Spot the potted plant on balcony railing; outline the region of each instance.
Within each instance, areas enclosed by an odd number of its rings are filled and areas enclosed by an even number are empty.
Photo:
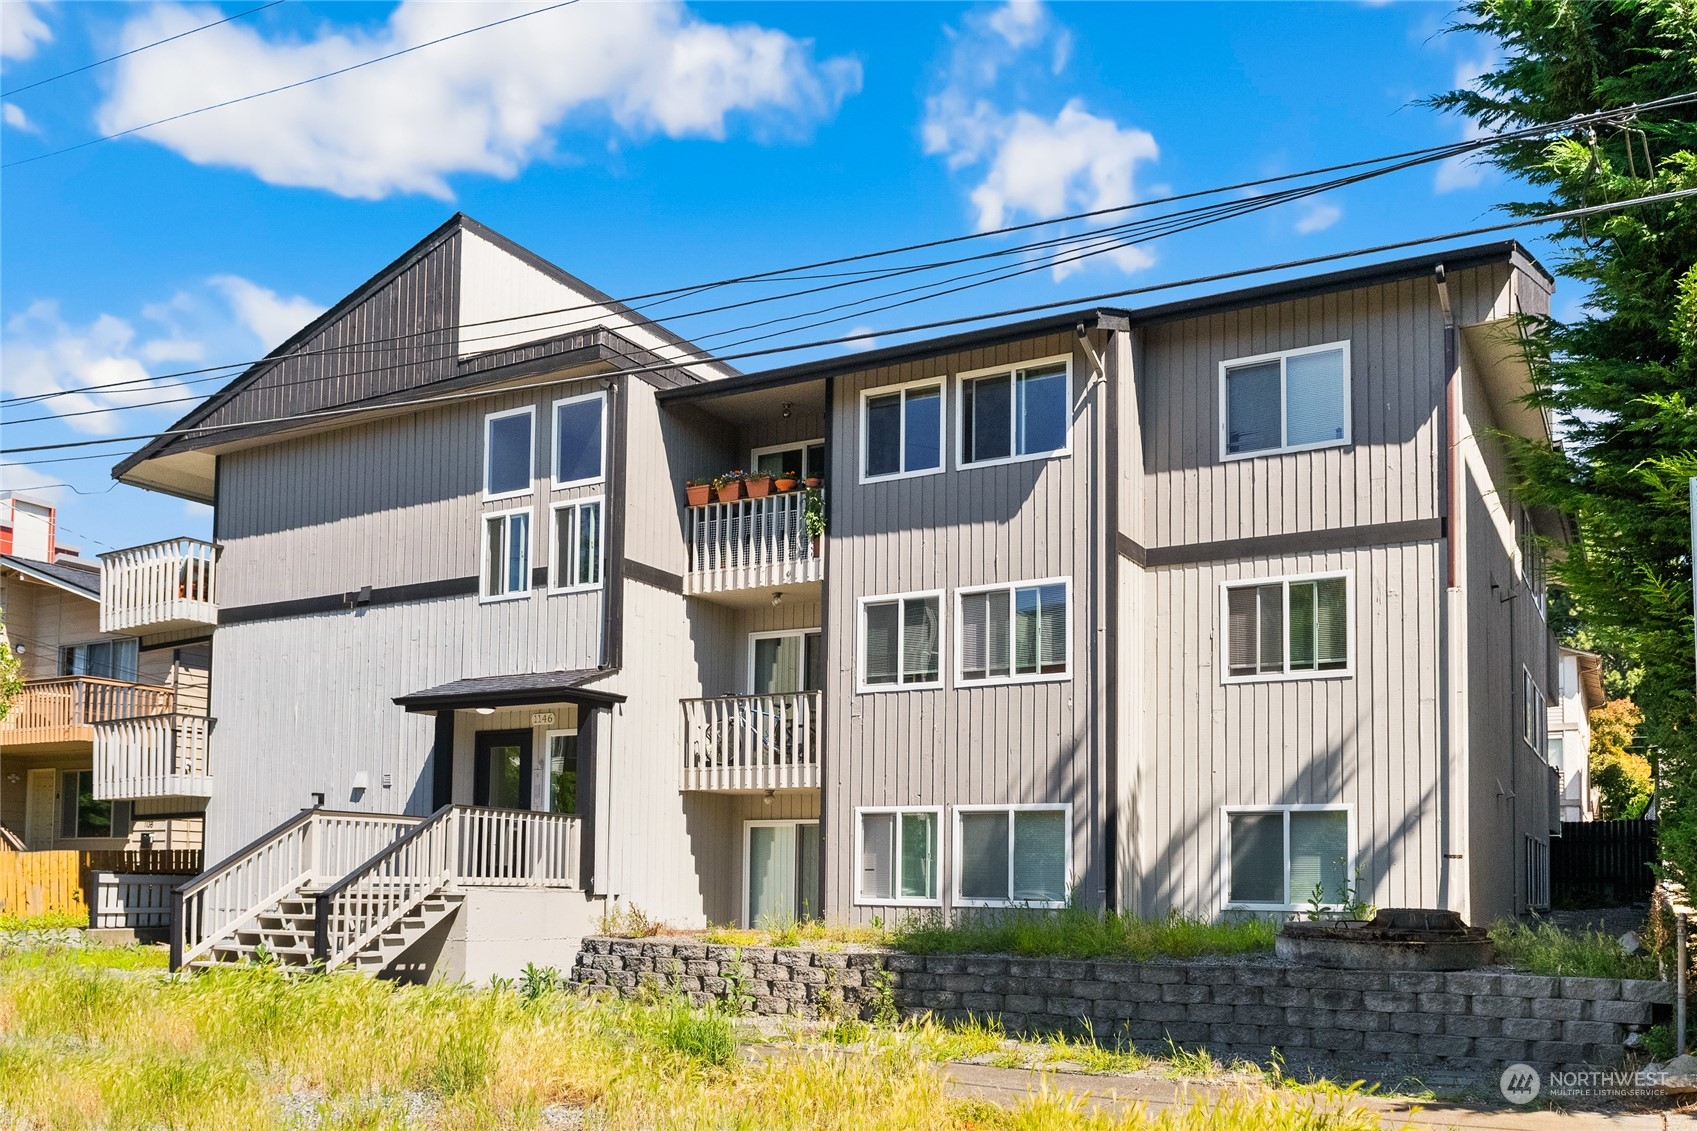
[[[743,497],[744,489],[744,472],[736,470],[714,478],[711,484],[719,502],[737,501]]]
[[[821,487],[823,483],[822,477],[817,475],[808,475],[803,481],[803,486],[808,489],[817,489]]]
[[[776,476],[774,486],[778,493],[787,493],[796,489],[800,478],[795,471],[783,471]]]
[[[763,498],[770,494],[774,478],[769,474],[759,472],[746,475],[743,482],[749,498],[754,499]]]
[[[804,525],[810,540],[812,556],[817,559],[820,555],[821,542],[826,529],[826,518],[822,492],[817,487],[809,487],[805,491],[803,517]]]
[[[688,505],[692,507],[706,505],[712,501],[714,490],[714,484],[712,480],[706,479],[686,479],[685,483]]]

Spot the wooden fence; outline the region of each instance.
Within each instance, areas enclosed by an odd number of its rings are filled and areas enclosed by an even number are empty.
[[[1551,843],[1550,877],[1553,903],[1557,906],[1582,907],[1619,906],[1648,900],[1655,881],[1652,865],[1657,861],[1656,823],[1653,819],[1586,822],[1562,822],[1562,835]]]
[[[130,874],[194,876],[202,870],[203,851],[197,849],[152,849],[148,850],[95,850],[78,852],[83,871],[101,871]]]
[[[0,916],[36,916],[54,913],[62,913],[86,917],[87,913],[79,855],[76,851],[0,852]]]

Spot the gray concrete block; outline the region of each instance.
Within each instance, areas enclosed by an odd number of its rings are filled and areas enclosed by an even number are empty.
[[[1324,1029],[1332,1027],[1336,1018],[1334,1011],[1308,1007],[1292,1007],[1285,1010],[1285,1023],[1290,1026],[1301,1026],[1316,1029]]]
[[[960,995],[954,992],[938,990],[925,991],[920,996],[920,1002],[925,1009],[938,1010],[957,1008],[960,1003]]]
[[[1233,1006],[1233,1018],[1235,1022],[1248,1025],[1261,1026],[1283,1025],[1285,1021],[1285,1008],[1269,1005],[1251,1005]]]
[[[1501,975],[1499,985],[1499,992],[1505,996],[1535,998],[1549,998],[1555,996],[1558,987],[1556,978],[1542,976],[1518,974]]]
[[[1591,1001],[1588,1006],[1588,1020],[1626,1025],[1649,1025],[1653,1021],[1655,1006],[1648,1002],[1622,1001]]]
[[[1214,986],[1235,984],[1237,980],[1235,967],[1223,964],[1197,964],[1189,967],[1186,971],[1186,980],[1191,983]]]
[[[1460,994],[1444,993],[1421,993],[1417,995],[1418,1009],[1424,1013],[1451,1014],[1464,1014],[1468,1012],[1468,999]]]
[[[1008,971],[1008,961],[1004,958],[1000,958],[984,956],[968,956],[964,962],[964,973],[981,977],[1001,977],[1006,975]]]
[[[1144,965],[1140,972],[1140,980],[1146,983],[1165,984],[1177,984],[1186,982],[1186,974],[1183,968],[1160,965]]]
[[[1512,1062],[1524,1061],[1529,1054],[1530,1043],[1528,1041],[1502,1037],[1482,1037],[1475,1040],[1473,1051],[1474,1055],[1491,1059]]]
[[[1580,999],[1548,998],[1532,1000],[1530,1010],[1533,1018],[1561,1021],[1584,1019],[1587,1003]]]
[[[849,955],[842,952],[821,951],[815,954],[813,965],[822,969],[845,970],[849,967]]]
[[[1210,1029],[1209,1025],[1188,1022],[1170,1023],[1166,1028],[1166,1036],[1179,1046],[1196,1047],[1205,1045],[1209,1037]]]
[[[1416,1008],[1416,996],[1412,992],[1388,991],[1367,991],[1362,994],[1362,1007],[1368,1010],[1387,1013],[1400,1013],[1409,1012]]]
[[[1503,1022],[1500,1018],[1463,1014],[1443,1015],[1444,1026],[1443,1032],[1450,1035],[1458,1035],[1472,1037],[1496,1037],[1501,1035]]]
[[[1459,994],[1472,996],[1483,995],[1493,995],[1499,993],[1500,975],[1471,972],[1451,972],[1444,975],[1444,991],[1451,994]]]
[[[1251,966],[1241,967],[1237,972],[1236,983],[1240,985],[1265,987],[1286,985],[1286,968],[1273,966]]]
[[[1161,1000],[1162,984],[1135,982],[1127,982],[1114,985],[1114,999],[1129,1002],[1153,1002]]]
[[[1527,1018],[1510,1018],[1502,1021],[1501,1028],[1502,1035],[1507,1038],[1541,1042],[1549,1042],[1559,1040],[1562,1035],[1562,1021],[1553,1019]]]
[[[1216,1004],[1235,1006],[1261,1004],[1263,991],[1261,987],[1235,984],[1222,984],[1211,987],[1210,1000]]]
[[[1003,994],[969,992],[960,994],[960,1007],[981,1016],[990,1012],[1000,1012],[1004,1007],[1006,998]]]
[[[1423,1035],[1437,1034],[1442,1031],[1446,1015],[1426,1012],[1412,1012],[1408,1013],[1390,1015],[1391,1029],[1395,1031]]]
[[[1338,1011],[1335,1023],[1338,1028],[1366,1032],[1385,1031],[1389,1029],[1389,1014],[1362,1010]]]
[[[1576,1043],[1595,1044],[1619,1046],[1624,1037],[1622,1027],[1616,1024],[1596,1021],[1568,1021],[1563,1023],[1563,1040]]]
[[[1052,996],[1045,999],[1047,1012],[1052,1015],[1070,1019],[1081,1018],[1089,1014],[1092,1003],[1088,1000],[1080,998]]]
[[[1020,1013],[1039,1013],[1043,1011],[1044,1006],[1042,997],[1034,995],[1020,994],[1006,994],[1005,999],[1005,1006],[1007,1010]]]
[[[931,955],[925,957],[924,969],[929,973],[936,976],[959,974],[964,971],[964,959],[958,956],[950,955]]]
[[[1140,1017],[1145,1020],[1166,1025],[1185,1021],[1188,1017],[1188,1006],[1178,1003],[1155,1002],[1143,1005],[1140,1012]]]
[[[898,954],[891,954],[884,957],[884,967],[893,972],[903,973],[927,971],[926,956]]]
[[[1100,960],[1094,963],[1092,977],[1096,980],[1112,983],[1132,983],[1140,981],[1140,966],[1134,963],[1120,961]]]
[[[1675,986],[1666,982],[1642,980],[1625,980],[1620,983],[1622,1001],[1645,1002],[1670,1005],[1675,1001]]]
[[[1402,1055],[1415,1052],[1418,1044],[1418,1038],[1415,1034],[1388,1030],[1377,1032],[1369,1032],[1364,1035],[1363,1051],[1371,1053],[1392,1054]]]
[[[1531,1010],[1528,999],[1520,997],[1508,997],[1489,995],[1482,995],[1471,998],[1471,1012],[1478,1016],[1505,1018],[1528,1017]]]
[[[1578,1043],[1553,1040],[1532,1042],[1528,1050],[1527,1058],[1528,1062],[1541,1066],[1574,1064],[1585,1060],[1588,1046]]]
[[[1620,1000],[1622,981],[1612,979],[1565,977],[1560,979],[1562,997],[1597,1001]]]
[[[1345,1029],[1331,1028],[1317,1031],[1311,1041],[1311,1047],[1337,1051],[1354,1051],[1362,1049],[1364,1045],[1365,1034],[1359,1031]]]
[[[1073,982],[1071,988],[1071,996],[1093,1000],[1100,1000],[1113,996],[1120,987],[1115,984],[1095,980],[1081,979]]]
[[[1334,988],[1316,988],[1311,993],[1311,1004],[1317,1007],[1339,1010],[1352,1010],[1362,1008],[1362,992],[1354,989]]]
[[[984,978],[962,973],[936,975],[936,988],[958,993],[977,992],[984,992]]]
[[[1264,1030],[1271,1048],[1294,1049],[1307,1048],[1311,1046],[1312,1031],[1304,1027],[1282,1026],[1267,1026]]]
[[[1168,1002],[1196,1003],[1208,1001],[1210,996],[1210,986],[1184,983],[1170,983],[1162,986],[1162,1000]]]
[[[1234,1006],[1204,1002],[1190,1005],[1188,1017],[1190,1021],[1211,1024],[1227,1023],[1235,1020]]]
[[[822,985],[827,982],[827,974],[825,970],[807,965],[806,967],[791,967],[790,980],[799,984]]]
[[[1467,1056],[1472,1052],[1473,1038],[1464,1036],[1446,1035],[1419,1035],[1417,1047],[1420,1054],[1446,1058]]]
[[[1312,993],[1310,989],[1285,986],[1269,986],[1262,989],[1262,1001],[1266,1004],[1287,1007],[1298,1007],[1307,1005],[1311,999]]]
[[[1134,1019],[1139,1016],[1141,1007],[1139,1003],[1123,1001],[1111,998],[1093,1000],[1091,1006],[1091,1017],[1111,1022]]]
[[[1442,992],[1443,974],[1434,972],[1390,972],[1388,976],[1388,988],[1393,991],[1408,993],[1427,993]]]
[[[752,965],[751,969],[753,978],[765,981],[786,982],[790,980],[791,968],[780,965],[774,962],[762,962]]]

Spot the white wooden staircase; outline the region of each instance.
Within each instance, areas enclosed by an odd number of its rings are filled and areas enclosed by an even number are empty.
[[[172,963],[174,969],[263,960],[323,971],[345,968],[373,975],[389,974],[423,936],[463,907],[468,887],[578,888],[580,881],[580,821],[568,815],[448,805],[427,818],[307,810],[176,890]]]

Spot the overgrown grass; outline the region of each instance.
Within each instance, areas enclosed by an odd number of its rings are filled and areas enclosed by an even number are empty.
[[[846,944],[885,945],[889,940],[888,933],[880,926],[831,924],[815,920],[770,925],[762,928],[751,929],[728,926],[710,926],[701,936],[705,942],[739,946],[838,946]]]
[[[0,933],[25,931],[55,930],[69,928],[86,928],[89,924],[89,913],[85,910],[78,912],[57,911],[34,915],[0,914]]]
[[[911,916],[898,921],[887,933],[887,944],[912,953],[1002,953],[1026,956],[1080,958],[1119,958],[1144,961],[1159,958],[1186,959],[1212,955],[1239,956],[1271,953],[1278,926],[1271,920],[1253,917],[1216,921],[1173,914],[1160,919],[1144,919],[1130,914],[1105,914],[1080,907],[1051,911],[1017,909],[991,912],[957,912],[951,919],[934,912]]]
[[[301,977],[258,966],[215,971],[186,980],[118,975],[56,953],[0,957],[0,1125],[87,1131],[169,1127],[178,1131],[231,1128],[532,1128],[559,1122],[562,1107],[593,1108],[592,1126],[608,1128],[889,1129],[912,1131],[1129,1129],[1140,1131],[1371,1131],[1377,1118],[1357,1108],[1270,1092],[1163,1114],[1089,1112],[1073,1097],[1044,1094],[1011,1109],[952,1100],[914,1030],[867,1028],[852,1050],[747,1060],[735,1056],[730,1019],[668,999],[649,1004],[592,1000],[552,988],[528,1000],[515,990],[397,986],[352,975]]]
[[[1594,930],[1567,932],[1548,922],[1533,926],[1510,920],[1501,920],[1488,931],[1496,950],[1497,961],[1528,973],[1542,975],[1640,979],[1654,979],[1659,976],[1654,958],[1647,954],[1627,955],[1615,938]]]

